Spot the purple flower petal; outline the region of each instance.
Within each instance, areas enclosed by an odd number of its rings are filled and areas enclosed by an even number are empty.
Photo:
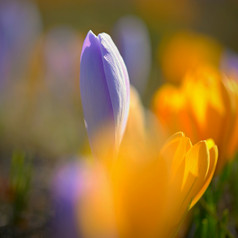
[[[112,40],[110,36],[104,33],[99,34],[99,39],[101,43],[100,48],[101,46],[101,54],[102,52],[104,70],[109,91],[112,104],[116,131],[118,131],[116,141],[120,143],[124,132],[128,116],[129,108],[129,98],[130,92],[129,79],[126,67],[122,58],[118,50]]]

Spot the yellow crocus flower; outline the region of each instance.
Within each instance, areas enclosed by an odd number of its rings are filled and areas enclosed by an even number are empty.
[[[102,161],[95,161],[88,165],[83,178],[85,182],[78,207],[78,216],[80,223],[80,230],[84,237],[120,237],[127,238],[136,237],[140,238],[173,237],[177,232],[181,223],[188,212],[204,193],[210,182],[215,170],[218,155],[217,148],[212,141],[201,141],[192,146],[190,139],[180,132],[175,134],[163,145],[161,149],[148,146],[145,148],[136,148],[140,153],[135,153],[137,157],[133,157],[133,151],[128,152],[129,148],[121,149],[117,158],[112,160],[110,164],[106,164]],[[132,150],[136,149],[131,147]]]
[[[166,84],[159,89],[156,93],[153,102],[153,109],[157,117],[169,134],[179,130],[183,131],[191,138],[192,142],[213,138],[219,149],[219,157],[217,170],[221,169],[229,158],[232,158],[237,148],[238,138],[236,131],[237,131],[237,124],[238,117],[237,113],[238,103],[238,91],[234,86],[231,86],[230,80],[224,80],[220,74],[211,68],[202,68],[186,75],[182,84],[181,87],[176,87],[169,84]]]

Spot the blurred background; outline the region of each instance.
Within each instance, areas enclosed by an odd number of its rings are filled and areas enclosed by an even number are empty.
[[[128,68],[131,83],[136,87],[140,94],[144,106],[149,107],[154,93],[165,81],[178,85],[187,71],[196,67],[201,64],[211,65],[236,78],[238,73],[238,33],[237,29],[238,15],[238,0],[145,0],[53,0],[49,1],[43,0],[34,1],[16,0],[0,0],[0,7],[0,237],[48,237],[51,232],[49,222],[54,215],[51,192],[52,180],[59,168],[67,162],[73,161],[88,154],[89,149],[80,100],[79,85],[80,57],[83,40],[90,29],[96,34],[103,32],[109,33],[119,49]]]

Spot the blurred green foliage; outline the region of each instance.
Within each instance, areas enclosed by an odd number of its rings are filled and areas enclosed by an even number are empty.
[[[12,194],[12,215],[10,223],[14,225],[21,221],[22,219],[22,214],[25,209],[26,209],[28,198],[31,180],[32,172],[32,167],[30,160],[26,158],[25,154],[22,152],[14,152],[12,157],[10,175],[10,187]]]
[[[238,205],[238,163],[238,158],[237,154],[235,160],[226,165],[221,174],[216,176],[213,180],[211,184],[206,192],[195,208],[193,212],[192,223],[187,237],[202,238],[207,238],[211,237],[220,238],[233,238],[237,237],[238,233],[238,217],[237,213]]]

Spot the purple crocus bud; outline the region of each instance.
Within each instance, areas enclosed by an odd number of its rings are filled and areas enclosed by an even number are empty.
[[[147,27],[144,22],[140,19],[136,17],[132,16],[126,16],[119,19],[114,28],[113,34],[115,37],[115,41],[117,44],[120,52],[124,60],[127,67],[131,83],[140,93],[144,92],[151,68],[151,46],[149,34]]]
[[[98,144],[95,141],[95,135],[104,131],[101,131],[110,127],[108,142],[109,142],[108,146],[112,146],[117,150],[121,142],[127,121],[129,109],[130,87],[128,73],[124,62],[117,48],[109,35],[105,33],[102,33],[97,36],[91,31],[89,31],[84,42],[81,55],[80,74],[80,85],[81,97],[85,121],[91,147],[93,152],[97,153]]]

